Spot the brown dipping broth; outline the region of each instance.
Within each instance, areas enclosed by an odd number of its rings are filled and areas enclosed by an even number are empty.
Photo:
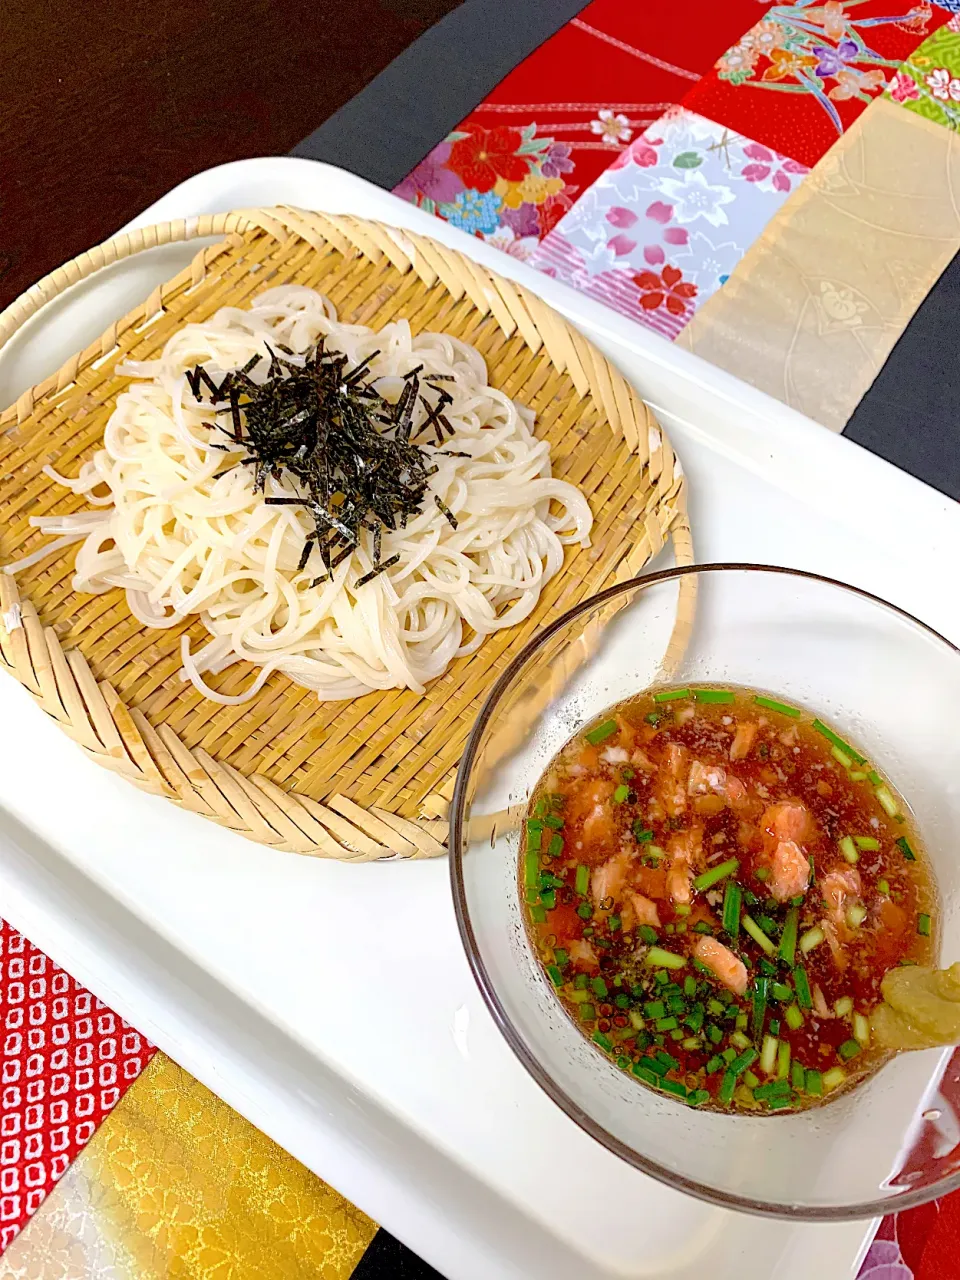
[[[903,802],[862,754],[809,713],[748,689],[663,689],[617,705],[571,740],[548,768],[530,803],[520,861],[520,882],[528,932],[543,968],[570,1017],[621,1068],[652,1088],[696,1106],[756,1113],[798,1111],[864,1079],[890,1056],[870,1044],[868,1021],[884,974],[896,965],[933,963],[937,896],[925,856]],[[707,938],[720,944],[718,969],[701,963]]]

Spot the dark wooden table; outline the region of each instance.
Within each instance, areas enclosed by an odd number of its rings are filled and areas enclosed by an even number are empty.
[[[57,265],[103,239],[178,182],[212,165],[259,155],[284,154],[360,90],[425,29],[461,2],[457,0],[95,0],[91,3],[63,3],[56,0],[5,0],[0,18],[4,54],[0,80],[0,308]]]

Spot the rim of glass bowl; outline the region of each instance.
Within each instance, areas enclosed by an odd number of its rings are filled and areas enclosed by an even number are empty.
[[[806,579],[849,592],[897,614],[960,655],[960,647],[909,612],[872,593],[824,575],[791,568],[753,563],[722,562],[673,568],[644,575],[610,587],[582,601],[539,632],[515,655],[491,689],[471,730],[458,767],[450,819],[450,874],[456,920],[468,962],[490,1014],[513,1052],[540,1087],[578,1127],[629,1164],[665,1184],[711,1204],[769,1217],[811,1221],[844,1221],[882,1216],[918,1206],[960,1188],[960,1171],[921,1188],[890,1197],[846,1205],[827,1206],[766,1202],[716,1189],[686,1177],[631,1149],[589,1116],[561,1089],[528,1049],[503,1008],[477,946],[467,902],[462,867],[462,845],[465,797],[480,738],[513,678],[551,637],[594,608],[627,592],[687,576],[737,571],[784,575]]]

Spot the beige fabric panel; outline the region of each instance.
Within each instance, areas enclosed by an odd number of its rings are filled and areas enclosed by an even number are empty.
[[[875,101],[821,161],[771,221],[722,289],[707,301],[676,341],[839,433],[871,383],[912,316],[960,246],[960,136],[882,99]]]

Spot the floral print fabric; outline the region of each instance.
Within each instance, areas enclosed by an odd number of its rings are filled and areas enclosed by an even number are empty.
[[[642,7],[617,0],[595,0],[514,71],[396,187],[395,194],[524,260],[615,159],[647,128],[697,84],[726,46],[754,20],[758,0],[726,0],[723,5],[703,6],[695,24],[679,23],[673,0],[646,0]]]
[[[714,72],[691,91],[685,105],[811,167],[892,80],[900,63],[950,16],[946,8],[929,0],[799,0],[774,6],[718,59]]]
[[[956,131],[960,131],[960,12],[951,18],[948,23],[922,44],[900,68],[889,85],[887,93],[891,99],[917,114]]]
[[[645,132],[572,209],[531,256],[530,263],[665,336],[674,338],[702,303],[721,287],[754,239],[807,172],[806,167],[689,111],[678,108]]]

